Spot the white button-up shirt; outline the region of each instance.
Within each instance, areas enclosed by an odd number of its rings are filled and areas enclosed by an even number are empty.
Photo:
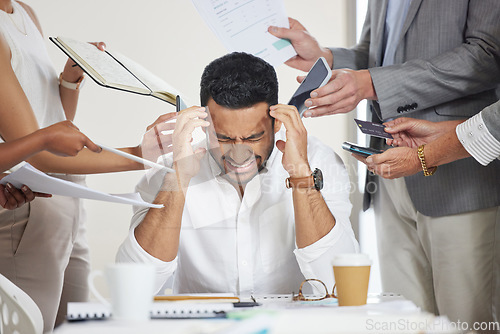
[[[292,190],[285,187],[285,180],[288,176],[282,165],[282,153],[275,147],[264,169],[246,185],[243,199],[231,184],[220,175],[221,171],[208,152],[202,160],[200,172],[191,181],[187,191],[177,256],[172,262],[164,262],[148,254],[135,239],[134,230],[143,220],[148,208],[135,208],[128,237],[120,247],[117,256],[118,262],[145,262],[155,264],[157,269],[157,292],[173,276],[173,293],[230,292],[241,295],[297,292],[303,278],[320,278],[331,291],[334,282],[331,261],[336,253],[351,253],[359,250],[349,219],[352,205],[349,200],[350,183],[347,172],[341,160],[332,149],[324,145],[314,138],[308,136],[308,157],[311,168],[320,168],[324,176],[324,187],[321,191],[327,205],[336,220],[336,224],[330,232],[318,241],[302,249],[298,249],[295,242],[295,226]],[[162,184],[164,173],[158,172],[142,179],[136,187],[145,201],[154,200]],[[285,138],[283,129],[276,135],[276,140]]]

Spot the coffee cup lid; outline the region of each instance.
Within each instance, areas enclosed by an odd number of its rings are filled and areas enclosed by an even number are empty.
[[[339,254],[335,256],[332,262],[333,267],[334,266],[368,266],[372,264],[372,262],[367,254],[359,253],[348,253],[344,254]]]

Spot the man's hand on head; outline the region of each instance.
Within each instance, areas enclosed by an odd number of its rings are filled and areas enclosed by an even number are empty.
[[[286,130],[286,141],[278,140],[276,144],[277,148],[283,153],[282,163],[285,170],[289,173],[290,177],[305,177],[311,175],[311,170],[308,162],[307,153],[307,131],[303,123],[297,110],[294,106],[279,104],[270,107],[270,115],[283,124]]]
[[[194,106],[179,112],[172,137],[174,169],[177,171],[177,175],[182,184],[186,182],[189,183],[189,180],[197,174],[200,168],[200,161],[206,150],[202,148],[199,148],[195,151],[192,146],[193,134],[194,130],[199,127],[207,127],[211,124],[204,119],[208,117],[208,114],[205,107],[200,107]]]

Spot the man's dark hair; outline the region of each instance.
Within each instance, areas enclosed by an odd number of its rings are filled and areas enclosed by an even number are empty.
[[[266,102],[270,105],[274,105],[278,103],[278,83],[276,73],[273,67],[265,61],[250,54],[239,52],[235,52],[226,55],[215,60],[206,66],[201,79],[200,90],[201,105],[206,106],[210,97],[219,105],[231,109],[237,109],[250,107],[260,102]]]

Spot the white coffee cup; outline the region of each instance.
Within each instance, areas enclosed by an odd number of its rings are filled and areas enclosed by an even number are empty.
[[[155,267],[149,264],[135,263],[117,263],[108,265],[103,272],[99,270],[93,272],[89,275],[88,279],[90,290],[95,297],[102,303],[110,306],[113,319],[125,320],[144,321],[149,319],[154,293],[155,271]],[[110,304],[97,290],[93,282],[97,276],[104,276],[106,280],[110,296],[111,302]]]

